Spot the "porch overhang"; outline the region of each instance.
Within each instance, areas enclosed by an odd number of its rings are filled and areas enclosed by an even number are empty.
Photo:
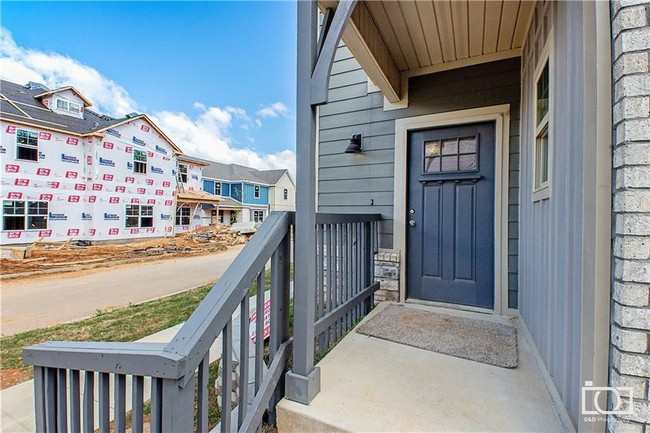
[[[524,0],[502,1],[474,0],[459,0],[451,2],[428,0],[408,2],[389,0],[359,0],[356,5],[342,38],[370,79],[382,92],[388,102],[394,103],[405,100],[408,95],[408,77],[416,76],[519,56],[533,15],[535,1]],[[335,9],[339,0],[320,0],[320,10]]]
[[[185,190],[187,191],[178,192],[177,199],[178,204],[209,204],[217,206],[222,201],[220,197],[215,195],[210,194],[203,191],[197,191]]]

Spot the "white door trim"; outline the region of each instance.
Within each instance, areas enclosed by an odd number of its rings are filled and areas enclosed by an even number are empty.
[[[508,203],[509,144],[510,104],[504,104],[495,106],[485,107],[428,115],[399,119],[395,123],[395,165],[394,188],[394,219],[393,242],[394,248],[400,251],[400,301],[405,303],[407,294],[406,285],[406,221],[408,177],[408,133],[412,131],[444,126],[451,126],[488,121],[496,121],[495,138],[495,208],[494,228],[495,240],[494,250],[495,268],[495,280],[494,313],[504,315],[516,315],[516,310],[508,308]]]

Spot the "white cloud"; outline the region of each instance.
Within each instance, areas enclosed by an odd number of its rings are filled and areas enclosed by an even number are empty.
[[[111,115],[123,115],[130,112],[137,111],[138,106],[125,89],[102,75],[95,69],[83,64],[72,58],[55,53],[46,53],[17,46],[10,33],[6,28],[0,27],[0,69],[3,79],[23,84],[29,81],[41,82],[51,88],[69,85],[74,86],[104,112]]]
[[[257,113],[258,116],[265,118],[276,118],[280,116],[286,117],[290,116],[290,111],[288,107],[284,103],[280,102],[276,102],[267,106],[263,106]]]
[[[194,106],[197,112],[193,118],[182,112],[163,111],[156,113],[148,113],[154,121],[185,153],[225,163],[234,163],[251,166],[260,169],[288,168],[295,174],[295,152],[287,150],[265,155],[253,149],[235,147],[231,131],[234,119],[242,129],[261,128],[262,122],[258,119],[252,119],[243,108],[228,106],[222,108],[209,106],[195,101]],[[47,53],[20,47],[15,42],[7,29],[0,27],[0,75],[3,79],[21,84],[31,81],[40,82],[52,88],[68,85],[72,85],[93,102],[96,111],[119,117],[142,108],[129,95],[126,89],[104,76],[95,69],[72,58],[55,53]],[[262,117],[289,116],[289,109],[284,103],[277,102],[268,106],[264,106],[257,114]],[[252,143],[252,137],[246,137],[247,143]]]

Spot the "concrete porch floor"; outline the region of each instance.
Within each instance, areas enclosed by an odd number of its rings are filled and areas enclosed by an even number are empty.
[[[351,332],[319,363],[321,370],[321,391],[308,406],[283,399],[278,406],[278,429],[280,433],[309,432],[568,432],[539,370],[532,351],[515,319],[409,304],[410,307],[512,324],[518,327],[518,342],[519,364],[515,369],[502,368],[437,353]],[[384,303],[377,307],[365,320],[377,313],[388,304]]]

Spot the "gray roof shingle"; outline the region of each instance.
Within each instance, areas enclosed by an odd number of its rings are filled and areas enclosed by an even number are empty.
[[[203,168],[203,176],[209,178],[233,182],[240,181],[269,185],[275,185],[288,170],[287,169],[265,170],[259,170],[249,167],[236,164],[225,164],[213,161],[205,160],[201,160],[210,165]]]
[[[1,115],[4,119],[25,122],[46,128],[51,128],[78,134],[87,134],[121,122],[127,117],[115,118],[97,113],[89,109],[84,109],[84,118],[79,118],[58,114],[43,105],[35,96],[43,93],[43,88],[28,89],[21,85],[0,79],[0,93],[3,97],[0,101]]]

